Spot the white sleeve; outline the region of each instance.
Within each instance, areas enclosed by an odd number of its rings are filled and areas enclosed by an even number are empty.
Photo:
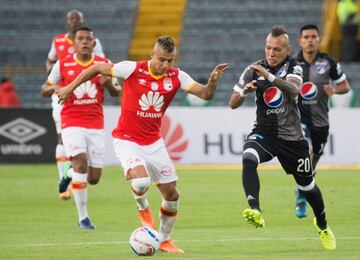
[[[185,72],[180,70],[179,71],[179,79],[181,84],[181,88],[187,91],[189,91],[191,88],[195,83],[195,81],[191,78],[192,77]]]
[[[60,70],[60,66],[59,61],[57,61],[52,68],[52,69],[49,75],[47,80],[50,84],[54,84],[58,83],[61,79]]]
[[[134,61],[121,61],[121,62],[114,64],[113,68],[112,69],[112,76],[114,77],[126,79],[135,71],[136,67],[136,62]]]
[[[102,46],[98,38],[95,39],[96,43],[96,44],[93,50],[93,54],[97,55],[101,57],[105,57],[105,55],[103,51]]]
[[[52,61],[56,61],[57,59],[56,51],[54,41],[52,41],[51,49],[50,50],[48,54],[48,59]]]

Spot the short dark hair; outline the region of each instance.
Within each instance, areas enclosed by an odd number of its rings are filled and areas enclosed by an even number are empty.
[[[175,42],[174,38],[173,38],[169,36],[162,36],[157,39],[157,43],[165,50],[169,53],[173,52],[175,48]]]
[[[303,31],[305,30],[309,30],[313,29],[316,30],[319,35],[320,35],[319,29],[317,25],[313,24],[307,24],[303,26],[302,26],[299,31],[299,35],[301,36]]]
[[[276,25],[271,28],[270,35],[273,37],[278,37],[282,35],[287,34],[287,30],[286,30],[285,26],[281,25]]]
[[[83,26],[81,27],[77,29],[76,28],[75,34],[80,31],[86,31],[93,32],[92,29],[86,26]]]

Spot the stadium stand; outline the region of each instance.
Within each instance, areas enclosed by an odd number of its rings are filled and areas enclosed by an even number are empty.
[[[322,0],[271,0],[267,1],[253,0],[243,0],[240,5],[238,0],[187,0],[183,19],[181,35],[178,41],[180,47],[177,63],[179,67],[193,76],[195,80],[208,77],[209,72],[215,64],[225,62],[229,63],[230,67],[219,84],[217,94],[211,104],[215,106],[227,106],[233,87],[246,65],[253,61],[263,57],[265,37],[271,27],[276,24],[283,24],[287,27],[294,49],[293,54],[297,53],[298,49],[296,41],[299,27],[307,23],[313,23],[321,27],[322,17]],[[101,41],[107,55],[113,62],[128,58],[131,42],[134,38],[136,18],[139,6],[140,0],[107,0],[99,2],[94,0],[65,1],[63,5],[55,0],[36,0],[32,1],[18,0],[3,0],[0,12],[0,73],[9,74],[13,79],[22,101],[24,107],[46,107],[50,106],[50,100],[41,98],[39,94],[40,86],[46,78],[44,63],[48,53],[52,37],[65,31],[65,18],[66,12],[72,9],[80,9],[84,14],[86,24],[93,28],[96,35]],[[360,63],[355,63],[343,64],[344,70],[351,80],[356,96],[356,104],[360,105],[360,73]],[[179,91],[172,105],[184,105],[185,93]],[[249,105],[254,102],[249,97],[245,103]],[[108,99],[107,104],[114,104],[114,100]],[[155,24],[159,29],[161,35],[161,25]]]
[[[83,12],[85,19],[85,24],[93,29],[96,36],[100,39],[107,57],[114,61],[122,60],[127,58],[129,45],[131,39],[134,20],[138,4],[137,0],[122,0],[121,2],[114,0],[102,0],[100,6],[98,1],[90,0],[68,1],[61,2],[54,0],[40,0],[28,1],[18,0],[16,1],[6,0],[1,1],[0,18],[0,72],[11,77],[21,98],[24,107],[50,107],[50,99],[40,97],[40,87],[46,78],[45,63],[52,39],[54,36],[65,32],[66,13],[70,10],[77,9]],[[114,99],[107,98],[104,102],[115,103]]]

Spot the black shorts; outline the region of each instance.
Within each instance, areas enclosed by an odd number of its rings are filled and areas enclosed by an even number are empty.
[[[328,138],[329,134],[329,126],[321,127],[309,126],[305,124],[302,123],[301,126],[305,136],[307,140],[310,144],[312,147],[314,155],[315,154],[319,156],[323,155],[324,148]]]
[[[283,168],[287,174],[290,174],[307,177],[313,176],[312,165],[310,158],[309,149],[309,145],[306,140],[292,141],[284,140],[270,136],[253,132],[248,135],[245,141],[244,147],[244,151],[249,148],[256,150],[259,156],[260,163],[266,162],[272,159],[272,158],[277,157]]]

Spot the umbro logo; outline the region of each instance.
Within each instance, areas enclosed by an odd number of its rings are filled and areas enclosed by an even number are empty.
[[[5,124],[1,126],[0,127],[0,135],[1,135],[9,139],[21,144],[25,143],[40,136],[45,134],[47,132],[46,128],[43,127],[28,120],[21,117],[18,118]]]
[[[139,79],[138,82],[139,85],[146,85],[146,80],[144,79]]]

